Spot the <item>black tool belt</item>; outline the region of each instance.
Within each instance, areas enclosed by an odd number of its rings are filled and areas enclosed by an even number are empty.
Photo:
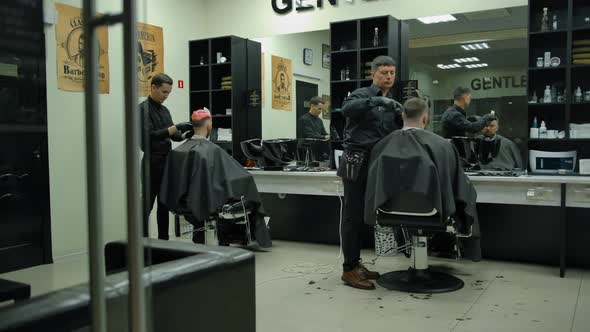
[[[340,161],[339,169],[338,170],[337,175],[345,179],[352,181],[356,181],[361,171],[362,167],[366,167],[367,160],[368,156],[367,152],[345,150]]]

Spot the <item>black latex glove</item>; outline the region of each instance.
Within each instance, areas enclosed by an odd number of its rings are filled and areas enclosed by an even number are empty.
[[[375,96],[377,97],[372,97],[372,102],[377,105],[380,105],[387,108],[394,108],[395,106],[395,102],[393,99],[381,96]]]
[[[193,128],[192,124],[189,122],[183,122],[175,125],[175,126],[177,129],[179,131],[184,133],[185,132],[192,130]]]

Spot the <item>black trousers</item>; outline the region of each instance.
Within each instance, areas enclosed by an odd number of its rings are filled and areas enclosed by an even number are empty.
[[[364,221],[365,194],[367,185],[368,165],[364,164],[359,173],[358,178],[354,181],[348,180],[343,178],[344,192],[344,209],[342,225],[342,248],[344,259],[343,270],[346,272],[350,271],[356,267],[360,260],[360,254],[362,242],[361,232]]]
[[[144,214],[143,233],[144,237],[149,237],[149,216],[152,210],[155,201],[157,200],[157,217],[158,239],[167,240],[169,239],[169,211],[167,207],[159,201],[159,194],[166,162],[166,156],[152,155],[150,162],[150,193],[145,193],[145,185],[144,188],[143,197],[150,197],[146,207],[145,216]],[[146,160],[142,160],[142,166],[145,161]]]

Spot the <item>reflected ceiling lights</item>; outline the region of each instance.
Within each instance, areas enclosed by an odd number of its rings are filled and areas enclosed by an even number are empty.
[[[480,60],[476,57],[470,57],[468,58],[462,58],[454,59],[455,62],[460,63],[475,62],[479,62]]]
[[[473,64],[465,65],[465,67],[470,69],[477,68],[487,67],[489,65],[486,63],[479,63],[477,64]]]
[[[490,47],[487,43],[483,42],[485,43],[478,43],[461,45],[461,46],[463,49],[468,51],[477,50],[489,49]]]
[[[458,64],[451,64],[447,65],[439,64],[438,63],[437,68],[442,69],[452,69],[459,68],[462,66]]]
[[[453,16],[448,14],[446,15],[430,16],[417,18],[417,20],[418,20],[425,24],[430,24],[446,22],[454,21],[458,20]]]

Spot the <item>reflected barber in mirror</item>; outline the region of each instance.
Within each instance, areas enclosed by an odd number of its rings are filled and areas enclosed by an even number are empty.
[[[514,142],[496,133],[499,131],[499,121],[497,118],[496,120],[490,121],[482,130],[480,146],[480,156],[482,168],[494,170],[506,170],[523,169],[523,164],[520,150]]]
[[[462,137],[468,134],[478,134],[486,125],[490,121],[496,119],[495,115],[491,114],[487,114],[475,121],[468,121],[466,114],[466,110],[471,103],[472,97],[470,88],[458,87],[453,92],[454,103],[442,114],[442,133],[443,137],[449,139],[457,136]]]
[[[329,134],[327,133],[322,120],[320,116],[324,110],[325,106],[325,102],[322,98],[315,96],[310,101],[310,108],[309,112],[300,117],[298,124],[298,128],[299,132],[298,137],[301,138],[326,139],[330,138]]]
[[[342,280],[348,285],[360,289],[375,289],[374,284],[369,280],[379,278],[379,273],[368,270],[360,261],[361,228],[364,223],[364,209],[367,180],[369,157],[374,146],[382,139],[395,130],[402,128],[403,122],[401,115],[403,109],[402,105],[393,99],[393,87],[396,75],[396,62],[389,56],[378,56],[373,60],[371,69],[373,78],[372,86],[356,89],[343,103],[342,112],[346,120],[343,145],[344,151],[338,170],[338,176],[342,177],[344,188],[344,210],[341,228],[342,241],[342,249],[344,257]]]
[[[148,226],[150,214],[159,192],[167,156],[171,150],[171,141],[183,141],[192,129],[192,124],[188,122],[174,124],[169,110],[163,103],[171,93],[173,82],[172,78],[162,72],[154,76],[151,81],[151,88],[149,96],[138,106],[143,127],[142,149],[145,153],[142,162],[144,173],[147,162],[149,162],[149,185],[143,185],[143,195],[145,205],[143,231],[145,237],[149,236]],[[169,211],[158,199],[157,211],[158,239],[169,240]],[[149,138],[146,143],[145,139],[146,133]],[[149,186],[149,192],[145,191]]]

